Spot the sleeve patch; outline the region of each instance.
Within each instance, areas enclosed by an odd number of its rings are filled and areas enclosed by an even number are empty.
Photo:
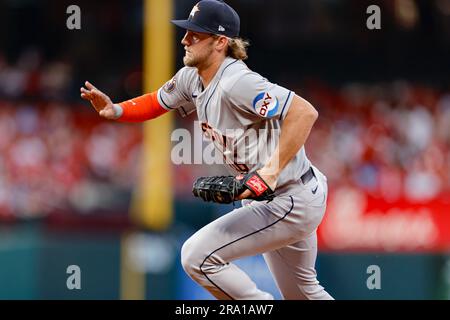
[[[276,93],[268,92],[263,92],[259,94],[254,98],[253,103],[253,107],[256,112],[263,117],[270,117],[274,116],[277,112],[279,107],[279,103],[278,99],[275,94]]]
[[[174,77],[165,84],[163,88],[164,91],[169,94],[169,93],[173,92],[176,87],[176,78]]]

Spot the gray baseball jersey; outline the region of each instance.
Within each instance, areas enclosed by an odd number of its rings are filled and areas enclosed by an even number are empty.
[[[197,69],[192,67],[184,67],[168,82],[157,92],[160,105],[169,110],[177,109],[183,117],[196,110],[204,134],[212,140],[216,148],[223,154],[224,162],[233,173],[243,173],[257,170],[266,164],[279,142],[280,126],[287,113],[295,93],[270,82],[259,74],[251,71],[243,61],[230,58],[226,58],[207,88],[203,88]],[[301,176],[310,166],[310,162],[306,156],[303,146],[282,172],[278,180],[277,189],[282,190],[290,183],[298,182]]]
[[[279,176],[275,199],[269,202],[244,200],[242,206],[203,227],[186,241],[181,251],[182,265],[188,275],[218,299],[273,299],[272,295],[258,289],[255,283],[231,261],[244,257],[262,254],[284,299],[333,299],[316,280],[315,262],[317,253],[316,229],[321,221],[326,209],[327,188],[326,177],[309,162],[303,147]],[[250,172],[264,166],[279,142],[280,128],[292,101],[294,93],[269,81],[251,70],[240,60],[226,58],[208,87],[204,89],[196,68],[184,67],[158,91],[159,104],[169,110],[177,110],[185,116],[196,110],[204,134],[212,140],[215,146],[223,155],[226,164],[236,173]],[[312,167],[314,172],[314,178],[306,179],[300,177]]]

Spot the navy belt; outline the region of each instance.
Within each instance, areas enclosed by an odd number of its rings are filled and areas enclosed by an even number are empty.
[[[315,177],[314,171],[313,170],[311,166],[301,177],[302,182],[303,184],[307,184],[313,177]]]

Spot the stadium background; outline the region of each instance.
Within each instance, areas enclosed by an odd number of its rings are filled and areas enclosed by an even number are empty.
[[[113,123],[100,119],[79,96],[79,88],[87,79],[118,101],[142,94],[144,74],[144,1],[75,1],[0,0],[0,299],[212,299],[186,276],[181,267],[179,254],[183,241],[197,229],[230,210],[232,206],[205,205],[191,197],[191,183],[197,176],[218,173],[219,167],[202,165],[170,166],[174,211],[166,228],[152,228],[132,220],[129,209],[142,171],[140,162],[144,138],[142,125]],[[312,102],[321,114],[307,144],[307,155],[329,177],[330,195],[326,217],[319,231],[318,279],[336,299],[448,299],[450,295],[450,83],[450,0],[405,0],[371,1],[360,0],[244,1],[229,0],[241,17],[241,35],[251,40],[248,65],[272,81],[292,89]],[[279,296],[261,257],[250,257],[237,262],[263,288]],[[173,30],[172,44],[176,51],[161,53],[171,59],[174,71],[182,66],[181,30]],[[372,4],[380,5],[382,15],[381,30],[368,30],[366,8]],[[71,3],[81,7],[81,30],[68,30],[66,9]],[[67,290],[68,265],[78,265],[81,269],[81,290]],[[369,265],[378,265],[381,271],[381,290],[369,290],[366,285]],[[174,0],[173,17],[185,18],[196,1]],[[193,130],[194,115],[184,120],[176,115],[174,126]],[[170,136],[160,136],[159,140],[170,143]],[[149,45],[157,49],[160,44],[156,41]]]

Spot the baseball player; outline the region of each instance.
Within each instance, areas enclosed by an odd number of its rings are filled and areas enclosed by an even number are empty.
[[[182,247],[181,258],[183,267],[189,276],[218,299],[273,299],[272,295],[259,289],[249,276],[234,264],[234,260],[244,257],[262,254],[284,299],[333,299],[319,283],[316,277],[315,264],[317,253],[317,241],[316,230],[325,214],[327,195],[327,179],[308,159],[305,153],[304,144],[318,115],[313,106],[293,92],[271,82],[249,69],[243,61],[247,58],[246,48],[248,44],[239,37],[240,19],[237,13],[222,0],[202,0],[194,6],[187,20],[173,20],[174,24],[186,30],[182,43],[186,52],[183,60],[185,65],[173,78],[157,91],[119,103],[113,103],[110,98],[88,82],[81,89],[81,97],[89,101],[100,115],[108,119],[129,122],[138,122],[152,119],[174,109],[184,116],[196,110],[205,137],[211,138],[224,157],[225,163],[233,173],[246,175],[247,188],[234,198],[242,201],[242,207],[236,209],[205,226],[189,238]],[[269,201],[259,201],[258,196],[267,192],[273,194]],[[247,132],[256,132],[259,139],[245,139]]]

